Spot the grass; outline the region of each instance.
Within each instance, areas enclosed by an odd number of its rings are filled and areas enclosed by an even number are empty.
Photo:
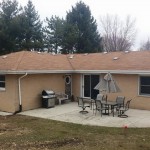
[[[0,149],[12,149],[16,150],[20,149],[24,150],[31,149],[35,150],[39,149],[64,150],[104,150],[150,150],[150,128],[113,128],[103,127],[91,126],[75,124],[67,123],[56,121],[51,120],[25,116],[17,115],[10,116],[4,117],[0,116]]]

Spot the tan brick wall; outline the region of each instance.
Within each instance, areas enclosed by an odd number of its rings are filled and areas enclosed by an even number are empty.
[[[31,74],[33,75],[28,75],[22,79],[21,78],[21,83],[22,103],[23,111],[26,110],[33,109],[41,107],[42,98],[41,97],[41,93],[43,89],[49,90],[53,90],[55,92],[61,92],[59,91],[65,92],[65,86],[64,75],[66,74],[35,74],[37,75]],[[123,95],[127,98],[125,100],[132,99],[131,106],[131,108],[144,109],[150,110],[150,97],[148,96],[139,96],[138,93],[138,75],[121,75],[117,74],[119,75],[113,75],[114,78],[121,90],[121,92],[120,93],[116,93],[108,94],[108,99],[113,101],[115,100],[117,95]],[[0,91],[0,111],[13,112],[19,110],[18,86],[18,78],[22,76],[23,75],[6,75],[6,90],[4,91]],[[72,93],[76,99],[76,96],[80,96],[81,92],[81,75],[79,74],[73,74],[72,77]],[[102,74],[101,77],[103,76]]]
[[[122,92],[116,93],[107,93],[108,97],[108,100],[115,101],[115,100],[118,95],[124,96],[127,98],[124,100],[128,101],[126,100],[132,99],[130,107],[132,108],[141,109],[150,110],[150,96],[139,96],[138,94],[139,82],[138,84],[139,76],[137,75],[129,75],[113,74],[114,79],[119,87],[120,87],[121,91]],[[73,93],[75,97],[78,96],[80,96],[81,88],[81,83],[80,85],[81,79],[81,75],[79,74],[74,74],[73,77]],[[101,79],[104,75],[105,74],[101,74]]]
[[[17,76],[15,75],[6,75],[5,78],[5,91],[0,91],[0,111],[13,112],[15,112],[16,108],[16,102],[18,98],[18,91]]]
[[[22,100],[22,106],[23,110],[27,110],[41,107],[42,105],[42,101],[41,94],[43,90],[53,90],[55,92],[65,92],[65,88],[64,75],[62,74],[39,74],[37,75],[28,75],[24,78],[21,81]]]
[[[73,93],[72,93],[76,101],[76,97],[79,96],[80,96],[81,86],[80,87],[81,83],[81,74],[73,74],[72,77],[72,89]]]
[[[114,78],[121,90],[121,92],[117,93],[108,94],[108,99],[113,100],[115,100],[117,95],[122,95],[126,97],[126,101],[130,99],[132,99],[130,107],[133,108],[139,109],[143,109],[150,110],[150,97],[148,96],[140,96],[138,95],[139,83],[138,84],[139,80],[139,76],[137,75],[113,75]]]

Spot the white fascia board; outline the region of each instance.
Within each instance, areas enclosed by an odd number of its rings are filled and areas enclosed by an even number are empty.
[[[107,73],[109,72],[113,74],[131,74],[146,75],[150,75],[150,70],[22,70],[18,71],[12,70],[0,70],[0,74],[26,74],[24,73],[33,74],[41,74],[56,73],[77,73],[86,74],[86,73],[90,74],[94,74]]]
[[[150,74],[150,70],[76,70],[75,73],[84,73],[82,74],[87,73],[93,74],[94,72],[94,74],[97,73],[108,73],[109,72],[115,74],[139,74],[137,75],[144,74]]]
[[[6,70],[0,70],[0,74],[26,74],[24,73],[33,74],[42,74],[57,73],[73,73],[73,71],[71,70],[22,70],[18,71]]]

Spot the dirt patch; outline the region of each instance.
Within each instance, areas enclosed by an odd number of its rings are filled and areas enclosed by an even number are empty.
[[[9,135],[19,135],[31,133],[31,130],[28,129],[24,127],[19,127],[16,125],[10,123],[4,122],[6,123],[0,123],[0,135],[4,135],[2,134]],[[8,117],[11,117],[9,116],[0,116],[0,120],[2,120],[0,121],[8,119]]]
[[[54,141],[56,142],[49,141],[39,142],[41,141],[35,142],[28,142],[21,144],[16,144],[15,142],[9,143],[5,143],[5,146],[1,146],[1,148],[7,149],[8,148],[15,149],[13,150],[18,149],[23,149],[21,150],[26,149],[53,149],[57,148],[56,149],[60,147],[67,146],[67,145],[69,146],[73,146],[81,144],[82,140],[81,140],[77,138],[74,138],[70,139],[64,139],[61,141]]]

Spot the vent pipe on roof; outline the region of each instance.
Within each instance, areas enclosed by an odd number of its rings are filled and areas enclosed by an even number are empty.
[[[105,51],[106,52],[102,52],[105,54],[109,53]]]
[[[72,59],[73,59],[74,55],[70,55],[69,58]]]
[[[52,54],[54,57],[56,55],[53,51]]]
[[[7,58],[7,55],[5,55],[1,57],[4,59]]]
[[[118,57],[114,57],[113,60],[118,60],[120,58]]]

